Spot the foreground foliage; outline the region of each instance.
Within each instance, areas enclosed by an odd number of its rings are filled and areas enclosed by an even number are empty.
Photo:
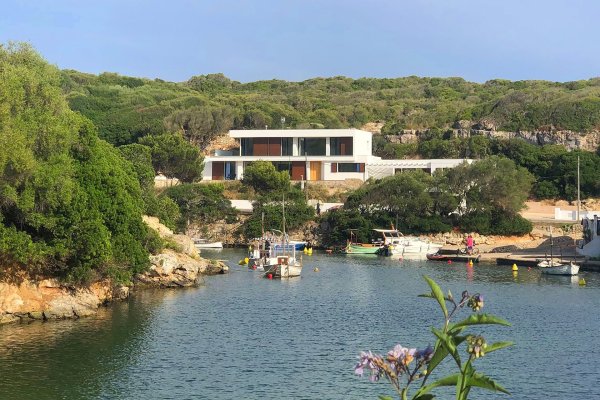
[[[405,400],[409,398],[409,387],[419,386],[410,399],[415,400],[427,400],[435,398],[432,391],[438,387],[447,386],[455,387],[455,399],[464,400],[468,398],[472,388],[480,388],[509,394],[505,389],[489,377],[476,371],[474,364],[477,359],[493,352],[512,345],[512,342],[499,342],[488,344],[483,336],[477,333],[465,333],[468,329],[481,325],[496,325],[511,326],[507,321],[489,314],[478,314],[484,304],[481,294],[470,295],[467,291],[463,292],[460,300],[455,299],[449,290],[446,296],[434,280],[426,276],[424,277],[432,292],[420,296],[436,300],[443,315],[443,325],[439,328],[430,328],[436,340],[434,347],[429,346],[421,350],[411,349],[398,345],[384,356],[366,352],[361,353],[359,362],[355,367],[355,374],[362,376],[367,368],[370,372],[370,380],[375,383],[383,377],[390,383],[400,399]],[[446,359],[450,359],[458,371],[431,383],[426,383],[434,372]],[[475,313],[459,322],[451,323],[452,317],[466,306]],[[466,361],[462,358],[459,350],[462,345],[468,355]],[[388,396],[380,396],[381,399],[392,399]]]

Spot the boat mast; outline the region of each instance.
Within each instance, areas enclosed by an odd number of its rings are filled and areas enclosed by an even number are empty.
[[[282,227],[283,235],[282,239],[283,249],[283,255],[287,254],[286,253],[286,233],[285,222],[286,224],[285,217],[285,192],[283,193],[282,212]]]
[[[261,237],[263,254],[265,254],[266,250],[266,241],[264,227],[264,218],[265,216],[264,209],[261,214]]]
[[[552,228],[550,225],[550,255],[551,253],[550,261],[550,265],[548,266],[553,266],[553,239],[552,232]]]
[[[581,202],[580,197],[580,157],[578,154],[577,161],[577,219],[578,223],[580,219],[580,206]]]

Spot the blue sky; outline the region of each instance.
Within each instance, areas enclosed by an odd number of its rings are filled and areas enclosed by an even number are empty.
[[[516,80],[533,79],[568,81],[600,76],[600,25],[596,20],[600,13],[600,0],[494,0],[246,0],[172,0],[168,1],[146,0],[3,0],[0,16],[0,42],[28,41],[50,62],[60,67],[95,73],[107,71],[133,76],[183,81],[194,75],[221,72],[232,79],[244,82],[269,79],[302,80],[314,77],[345,76],[353,77],[456,76],[480,82],[496,78]]]

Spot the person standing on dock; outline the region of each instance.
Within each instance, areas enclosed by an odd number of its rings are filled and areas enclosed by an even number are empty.
[[[473,252],[474,244],[474,240],[471,234],[469,234],[466,240],[467,252],[467,254],[472,254]]]

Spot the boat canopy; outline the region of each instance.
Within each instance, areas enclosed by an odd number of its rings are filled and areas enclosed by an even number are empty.
[[[373,231],[384,234],[388,234],[391,236],[396,236],[398,237],[403,236],[402,233],[397,230],[393,229],[373,229]]]

